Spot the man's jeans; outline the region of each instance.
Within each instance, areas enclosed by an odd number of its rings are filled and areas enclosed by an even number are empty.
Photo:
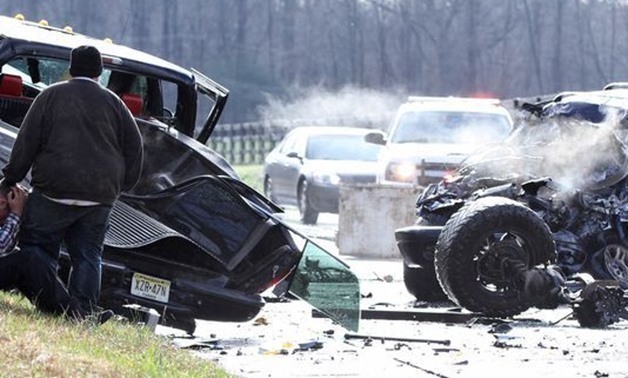
[[[7,256],[0,258],[0,290],[6,290],[17,289],[25,296],[40,310],[47,313],[62,314],[70,310],[70,297],[66,288],[57,275],[56,269],[53,269],[47,262],[49,259],[39,255],[36,251],[31,251],[35,253],[26,253],[23,251],[17,251]]]
[[[100,293],[101,275],[101,258],[104,239],[112,206],[108,205],[84,206],[71,206],[55,202],[34,191],[27,202],[20,231],[19,245],[23,253],[36,253],[48,259],[47,263],[55,269],[57,268],[61,245],[63,241],[71,260],[71,268],[68,285],[68,289],[73,304],[77,309],[86,314],[93,312],[96,307]]]

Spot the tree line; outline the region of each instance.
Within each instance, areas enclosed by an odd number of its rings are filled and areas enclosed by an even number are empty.
[[[71,25],[75,31],[97,37],[110,38],[115,42],[146,51],[186,67],[195,67],[228,87],[232,93],[223,120],[227,122],[253,121],[259,119],[259,108],[267,103],[269,97],[285,99],[295,95],[295,89],[315,88],[332,92],[348,87],[417,95],[486,95],[504,98],[524,97],[570,90],[587,90],[600,88],[608,82],[628,80],[628,5],[620,0],[109,0],[4,0],[0,6],[0,13],[11,16],[19,12],[34,21],[45,19],[55,26]]]

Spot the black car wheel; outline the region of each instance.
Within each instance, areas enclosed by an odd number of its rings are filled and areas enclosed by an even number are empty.
[[[308,196],[308,184],[307,180],[302,180],[298,187],[298,206],[301,218],[301,222],[305,224],[316,224],[318,217],[319,213],[314,209],[310,203]]]
[[[445,225],[438,239],[435,255],[435,261],[437,276],[441,285],[450,298],[459,305],[471,311],[480,312],[489,316],[507,317],[515,315],[528,309],[531,304],[524,294],[520,280],[521,274],[531,267],[552,260],[555,252],[554,243],[547,225],[538,215],[521,203],[502,197],[486,197],[468,203],[455,213]]]
[[[414,296],[417,300],[430,302],[447,300],[447,296],[443,291],[437,279],[434,269],[427,269],[423,267],[410,267],[404,261],[403,266],[403,278],[407,291]]]
[[[264,180],[264,193],[265,197],[276,203],[276,198],[273,193],[273,189],[272,182],[271,178],[267,175]]]

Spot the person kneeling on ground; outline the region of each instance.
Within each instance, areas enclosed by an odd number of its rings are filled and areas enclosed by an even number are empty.
[[[55,269],[36,251],[29,253],[22,252],[16,245],[18,232],[20,228],[21,219],[27,197],[26,191],[18,186],[7,188],[0,185],[0,290],[10,290],[17,289],[35,305],[41,312],[59,315],[64,315],[74,319],[82,317],[72,310],[70,296],[64,284],[59,278]],[[108,310],[100,314],[98,321],[102,323],[107,320],[114,314]]]
[[[23,253],[16,247],[17,237],[20,226],[22,214],[27,197],[26,191],[17,186],[9,188],[0,185],[0,290],[7,290],[17,289],[31,301],[41,312],[60,314],[65,312],[69,305],[69,296],[63,284],[58,278],[55,271],[49,268],[40,257],[34,254]]]

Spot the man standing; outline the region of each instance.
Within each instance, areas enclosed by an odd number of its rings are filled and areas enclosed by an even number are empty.
[[[143,156],[142,141],[136,122],[122,101],[112,92],[101,86],[96,80],[102,72],[102,59],[99,51],[93,46],[78,46],[71,51],[70,68],[71,79],[48,87],[36,97],[21,126],[8,163],[2,170],[4,174],[3,185],[10,187],[22,180],[31,168],[33,190],[26,205],[19,242],[22,252],[43,251],[52,266],[57,267],[60,247],[63,241],[71,258],[71,269],[68,286],[73,308],[79,312],[78,316],[88,316],[94,312],[100,295],[101,259],[104,239],[112,206],[122,191],[129,190],[137,183],[140,175]]]

